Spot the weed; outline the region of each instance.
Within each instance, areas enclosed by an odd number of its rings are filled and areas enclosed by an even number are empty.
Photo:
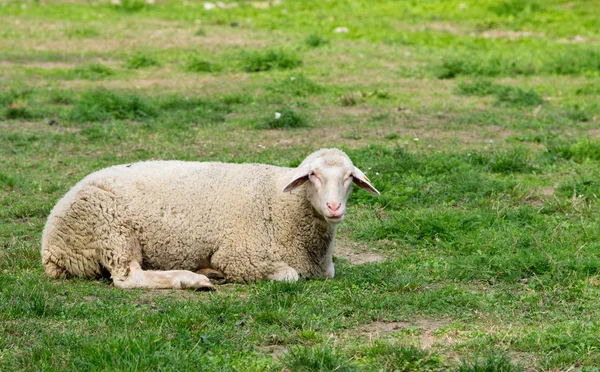
[[[490,11],[491,11],[497,15],[505,17],[508,16],[516,16],[522,13],[529,13],[536,12],[542,10],[542,8],[537,2],[530,0],[505,0],[489,7]]]
[[[464,52],[460,52],[444,58],[441,63],[432,67],[433,72],[435,76],[441,79],[450,79],[461,75],[466,76],[485,76],[489,77],[510,75],[533,75],[536,71],[535,67],[528,61],[518,60],[514,61],[497,54],[476,54]]]
[[[460,82],[455,90],[455,92],[462,95],[477,96],[495,95],[496,99],[495,104],[501,106],[511,106],[518,107],[537,106],[543,103],[543,98],[532,89],[526,90],[519,87],[508,86],[496,84],[491,80],[482,78],[467,82]]]
[[[188,61],[186,65],[186,70],[193,72],[214,72],[220,70],[219,66],[212,63],[203,59],[196,57],[191,57]]]
[[[99,31],[93,28],[75,28],[66,32],[66,35],[70,37],[77,38],[92,38],[97,37],[100,35]]]
[[[531,165],[527,152],[522,148],[514,148],[510,150],[496,150],[489,153],[474,153],[471,157],[473,164],[477,164],[485,166],[492,172],[509,174],[512,173],[518,173],[529,172],[533,169]]]
[[[165,97],[154,104],[160,108],[163,113],[163,119],[166,123],[177,126],[189,124],[193,124],[200,125],[223,122],[225,119],[225,115],[231,111],[230,106],[236,103],[228,102],[216,102],[208,100],[187,97],[183,97],[178,95],[171,95]]]
[[[75,102],[75,97],[74,99],[75,94],[73,90],[52,90],[49,95],[48,102],[52,104],[61,105],[69,105]]]
[[[254,128],[261,129],[293,129],[298,128],[307,127],[306,120],[302,116],[291,109],[287,107],[283,107],[275,112],[274,115],[256,124]]]
[[[361,100],[362,102],[362,96],[355,93],[347,93],[338,99],[341,106],[346,107],[356,106]]]
[[[314,34],[308,36],[305,40],[305,44],[312,48],[316,48],[324,46],[328,44],[329,44],[329,40],[326,39],[318,35]]]
[[[356,366],[345,360],[334,352],[328,345],[323,346],[306,347],[302,346],[292,347],[283,360],[283,364],[287,369],[295,371],[341,371],[353,371],[358,370]]]
[[[145,54],[141,53],[137,53],[127,60],[124,67],[131,69],[137,69],[151,67],[160,66],[160,63],[155,59]]]
[[[266,89],[278,94],[284,94],[299,97],[303,97],[322,93],[326,91],[324,87],[316,83],[300,74],[294,75],[285,78],[279,82],[266,85]]]
[[[241,67],[243,71],[251,73],[252,72],[259,72],[268,71],[274,69],[280,69],[280,70],[296,68],[302,64],[302,60],[297,56],[289,52],[282,50],[268,49],[270,50],[258,51],[246,51],[241,54]]]
[[[584,85],[580,87],[575,90],[575,94],[580,95],[600,95],[600,82],[596,82],[598,83],[592,83]]]
[[[115,74],[114,70],[107,66],[97,63],[87,65],[78,67],[77,67],[70,71],[66,72],[66,77],[74,79],[83,79],[94,80],[103,79],[111,76]]]
[[[88,122],[114,120],[142,120],[158,116],[158,110],[150,101],[143,97],[128,93],[118,93],[101,89],[85,92],[80,96],[73,109],[70,116],[72,120],[79,122]]]
[[[27,119],[32,117],[33,115],[29,109],[26,101],[16,100],[7,105],[4,111],[4,118],[9,119]]]
[[[366,354],[373,359],[378,360],[383,364],[385,370],[404,371],[436,371],[440,370],[444,367],[440,357],[411,345],[394,344],[378,341],[367,349]]]
[[[147,8],[150,5],[146,1],[142,0],[120,0],[113,3],[113,9],[114,9],[129,13],[139,12]]]
[[[34,90],[27,88],[23,89],[12,89],[6,92],[0,92],[0,104],[5,105],[2,115],[4,119],[28,119],[34,116],[28,105],[28,99],[32,94]]]
[[[8,105],[16,101],[20,101],[27,100],[33,93],[33,89],[29,88],[15,89],[14,88],[7,91],[0,91],[0,104]]]
[[[556,141],[552,141],[546,144],[549,154],[563,159],[570,160],[580,163],[587,161],[596,161],[600,160],[600,141],[585,138],[572,143],[558,140]]]
[[[201,37],[206,36],[206,33],[204,29],[200,28],[198,29],[194,32],[195,37],[196,36],[200,36]]]
[[[525,90],[521,88],[517,87],[503,86],[505,87],[497,88],[496,95],[496,104],[501,105],[522,107],[531,106],[537,106],[543,103],[542,97],[537,94],[533,89]]]
[[[520,366],[512,364],[509,358],[504,355],[500,355],[492,354],[482,361],[476,361],[472,363],[467,362],[463,361],[462,365],[458,369],[459,372],[515,372],[524,371],[524,369]]]
[[[455,90],[455,92],[462,95],[473,96],[484,96],[491,95],[497,92],[500,86],[496,84],[490,79],[481,78],[470,81],[461,81]]]
[[[548,73],[560,75],[573,75],[587,73],[596,74],[600,72],[600,50],[593,48],[584,48],[584,47],[572,49],[562,47],[549,56],[550,59],[543,68],[543,71]]]

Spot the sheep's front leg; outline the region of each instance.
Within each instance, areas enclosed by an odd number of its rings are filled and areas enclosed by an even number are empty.
[[[324,275],[325,278],[330,279],[334,278],[335,272],[335,270],[333,262],[330,262],[328,267]]]
[[[138,262],[133,261],[130,265],[129,271],[125,277],[113,277],[114,286],[127,289],[136,288],[163,289],[184,289],[209,290],[214,288],[209,279],[204,275],[194,273],[190,271],[182,270],[156,271],[142,270]]]
[[[272,274],[268,275],[269,280],[289,282],[295,282],[299,279],[299,275],[297,271],[283,262],[274,264],[276,265]]]

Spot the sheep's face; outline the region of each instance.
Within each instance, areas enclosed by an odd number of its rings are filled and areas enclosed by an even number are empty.
[[[327,166],[322,165],[317,167],[309,172],[308,179],[310,182],[307,187],[307,196],[312,205],[317,212],[324,217],[327,222],[334,224],[341,222],[344,218],[346,210],[346,201],[351,191],[352,179],[350,166]]]
[[[315,156],[318,152],[308,157],[297,169],[292,181],[284,188],[284,192],[293,190],[308,181],[307,188],[307,197],[314,209],[330,224],[337,224],[343,220],[345,216],[347,199],[352,190],[352,183],[376,195],[380,194],[369,182],[365,175],[353,165],[351,161],[343,152],[336,150],[335,154],[328,154],[320,156]]]

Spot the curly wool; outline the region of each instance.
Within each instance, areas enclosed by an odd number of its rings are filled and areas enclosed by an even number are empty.
[[[291,265],[302,277],[325,276],[332,259],[335,227],[329,224],[312,207],[306,196],[306,184],[287,194],[281,191],[294,174],[295,169],[258,164],[238,164],[171,161],[150,161],[112,167],[93,173],[74,186],[58,203],[49,216],[42,238],[42,260],[47,274],[53,277],[66,276],[99,277],[108,270],[115,282],[124,281],[129,273],[131,262],[138,262],[144,270],[186,270],[197,272],[205,267],[220,270],[228,281],[251,281],[265,279],[283,265]]]

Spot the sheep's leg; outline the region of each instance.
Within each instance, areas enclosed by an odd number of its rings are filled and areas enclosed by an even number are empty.
[[[156,271],[142,270],[138,262],[132,261],[129,267],[128,273],[123,277],[113,277],[113,281],[116,287],[128,289],[133,288],[166,289],[186,289],[209,290],[214,288],[209,279],[204,275],[194,273],[190,271],[182,270]]]
[[[281,262],[276,264],[273,274],[269,275],[268,278],[269,280],[289,282],[295,282],[299,279],[299,275],[297,271],[283,262]]]
[[[330,262],[326,272],[325,271],[324,277],[328,279],[330,279],[334,278],[335,272],[335,270],[333,262]]]

